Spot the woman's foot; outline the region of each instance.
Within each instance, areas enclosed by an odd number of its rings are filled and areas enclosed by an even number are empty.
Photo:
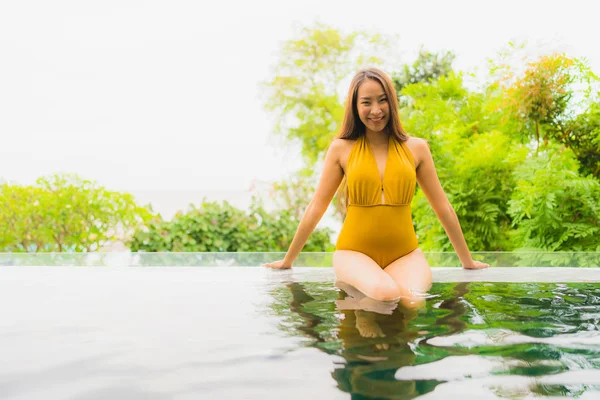
[[[360,335],[365,338],[384,338],[385,335],[380,327],[375,320],[375,314],[360,310],[355,311],[356,323],[356,327]],[[378,350],[385,350],[389,349],[389,343],[376,343],[375,346]]]
[[[356,327],[362,337],[369,338],[386,337],[380,327],[374,319],[375,318],[374,314],[364,311],[359,310],[355,311],[356,321]]]

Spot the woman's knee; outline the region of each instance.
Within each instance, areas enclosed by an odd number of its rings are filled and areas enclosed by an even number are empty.
[[[387,301],[396,300],[401,297],[401,293],[400,289],[393,280],[379,280],[369,285],[368,289],[368,293],[364,293],[368,296],[374,299],[382,301]]]
[[[376,262],[366,255],[358,252],[345,250],[337,250],[333,256],[333,265],[337,278],[342,281],[355,287],[367,296],[380,301],[386,301],[398,299],[401,295],[398,287],[392,278],[382,270]]]
[[[401,306],[405,309],[409,309],[413,310],[416,309],[420,309],[424,307],[426,303],[426,299],[423,297],[414,296],[411,296],[407,297],[401,297],[400,302]]]

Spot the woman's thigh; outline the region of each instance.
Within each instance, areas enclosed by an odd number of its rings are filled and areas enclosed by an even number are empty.
[[[390,263],[383,271],[392,278],[399,288],[402,297],[407,299],[407,304],[416,300],[420,304],[424,302],[424,298],[418,294],[425,294],[431,288],[432,282],[432,273],[423,251],[417,248],[417,249],[406,255]]]
[[[385,301],[398,299],[401,295],[400,290],[390,275],[385,272],[373,259],[363,253],[350,250],[336,250],[333,256],[333,265],[336,275],[339,280],[355,287],[367,296],[377,300]]]

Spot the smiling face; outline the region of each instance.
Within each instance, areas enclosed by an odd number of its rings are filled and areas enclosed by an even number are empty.
[[[390,118],[388,99],[383,87],[377,80],[371,79],[366,79],[359,87],[357,92],[356,105],[359,117],[361,121],[365,126],[367,131],[376,132],[380,132],[384,130]]]

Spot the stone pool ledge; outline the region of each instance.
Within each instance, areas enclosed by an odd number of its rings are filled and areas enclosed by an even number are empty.
[[[0,279],[42,279],[46,278],[53,279],[93,278],[112,277],[122,280],[152,279],[157,278],[167,281],[171,279],[179,280],[181,278],[198,280],[206,282],[216,281],[249,282],[283,282],[287,281],[318,282],[336,281],[333,267],[297,267],[287,270],[274,270],[264,267],[254,266],[218,267],[186,266],[120,267],[54,266],[1,266],[0,271]],[[455,267],[433,267],[433,282],[544,282],[567,283],[575,282],[590,283],[600,282],[600,268],[536,267],[493,267],[481,270],[467,270]]]

